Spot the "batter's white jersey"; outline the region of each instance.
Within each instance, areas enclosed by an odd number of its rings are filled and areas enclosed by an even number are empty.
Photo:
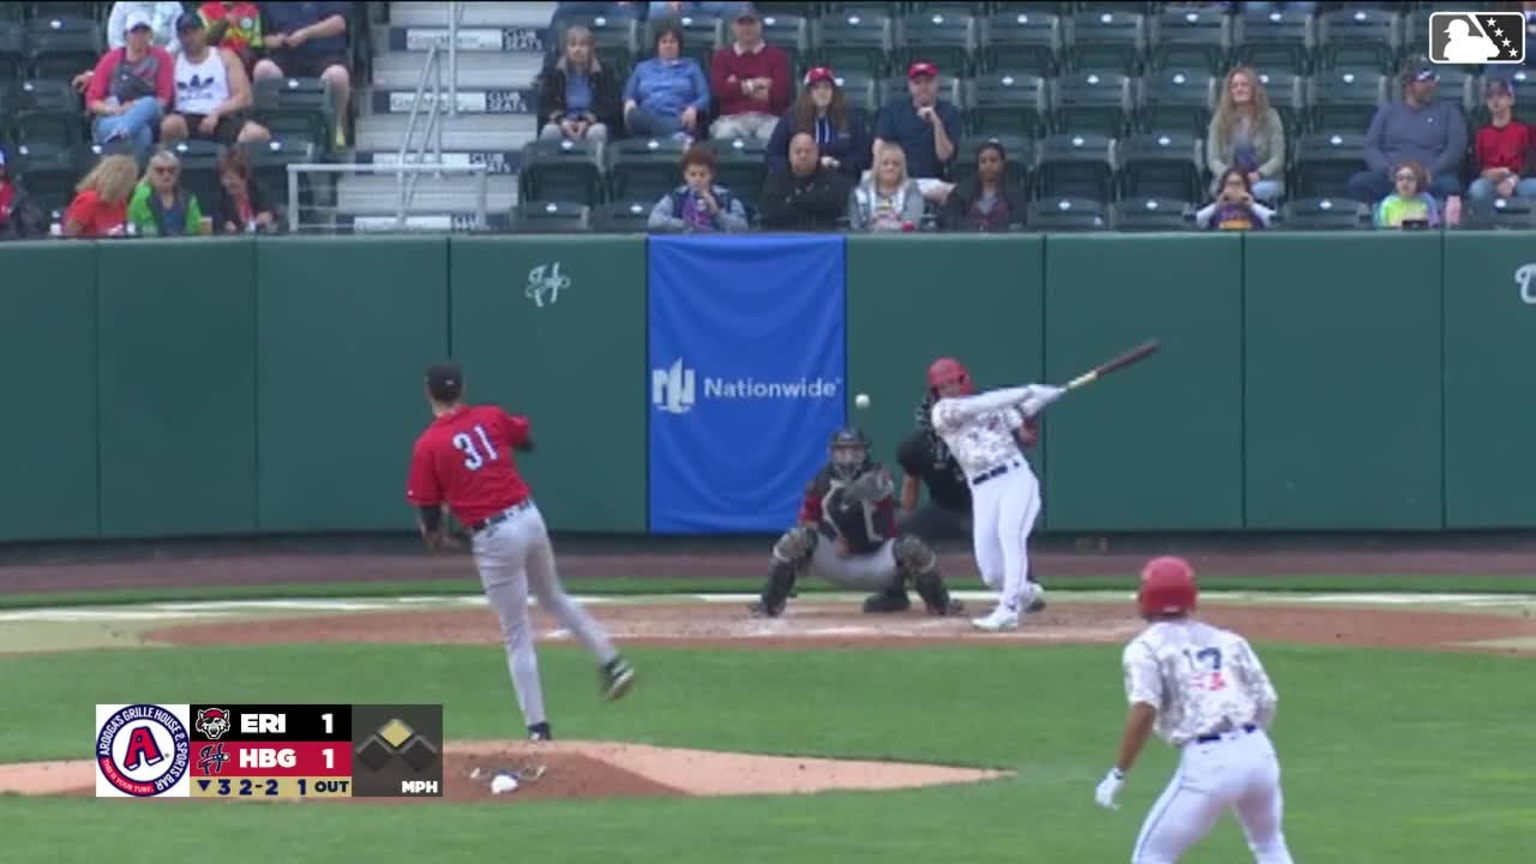
[[[1274,716],[1279,697],[1256,654],[1242,636],[1194,619],[1155,622],[1128,644],[1123,653],[1124,684],[1129,702],[1151,704],[1158,710],[1154,732],[1176,748],[1205,735],[1238,730],[1250,724],[1266,730]]]
[[[973,478],[1024,457],[1013,432],[1024,424],[1024,413],[1020,408],[1020,404],[1043,396],[1042,388],[1027,386],[990,391],[972,396],[942,398],[934,404],[931,414],[933,428],[949,448],[956,461],[968,477]]]

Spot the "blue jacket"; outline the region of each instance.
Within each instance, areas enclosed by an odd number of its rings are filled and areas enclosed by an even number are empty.
[[[709,110],[710,94],[707,78],[696,60],[684,57],[674,61],[664,61],[658,58],[650,58],[636,65],[625,85],[623,97],[626,102],[633,100],[648,112],[667,117],[678,117],[690,106],[701,114]]]
[[[771,171],[788,171],[788,154],[790,138],[803,131],[812,134],[817,140],[821,154],[839,160],[839,173],[856,181],[870,165],[872,157],[872,143],[864,110],[849,108],[847,129],[840,133],[823,120],[815,123],[818,128],[806,129],[795,128],[795,113],[793,109],[784,115],[776,126],[766,147],[766,160]]]

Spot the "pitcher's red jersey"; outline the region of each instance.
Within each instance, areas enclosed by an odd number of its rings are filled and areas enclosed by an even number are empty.
[[[510,415],[498,406],[465,406],[435,419],[415,443],[408,482],[407,499],[416,506],[430,506],[446,503],[460,523],[468,527],[527,499],[531,492],[516,466],[513,451],[529,442],[530,426],[526,416]]]

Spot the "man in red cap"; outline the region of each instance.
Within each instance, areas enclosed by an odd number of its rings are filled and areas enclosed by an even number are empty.
[[[1237,634],[1194,619],[1199,596],[1194,571],[1185,559],[1159,556],[1143,567],[1138,597],[1139,612],[1150,625],[1127,645],[1123,654],[1124,681],[1130,710],[1116,763],[1095,791],[1096,802],[1109,809],[1119,809],[1115,799],[1152,732],[1181,751],[1176,775],[1146,818],[1132,856],[1133,864],[1172,864],[1210,832],[1225,811],[1234,810],[1257,864],[1293,864],[1282,830],[1283,800],[1277,756],[1267,731],[1274,718],[1278,697],[1266,671],[1248,642]]]
[[[910,64],[907,71],[908,95],[896,97],[881,108],[876,117],[873,153],[878,154],[884,144],[899,145],[906,154],[909,175],[917,180],[924,197],[936,203],[942,203],[953,187],[948,181],[950,168],[956,157],[956,145],[962,128],[960,112],[953,104],[938,98],[938,69],[935,64],[920,60]]]

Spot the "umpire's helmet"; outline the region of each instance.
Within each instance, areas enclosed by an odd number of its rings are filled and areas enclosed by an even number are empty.
[[[831,463],[834,476],[847,480],[857,476],[868,464],[871,445],[870,439],[857,427],[845,427],[835,432],[830,441]]]
[[[936,359],[928,368],[927,376],[930,392],[937,394],[943,387],[953,384],[958,386],[962,395],[975,392],[968,372],[957,359],[950,357]]]
[[[1190,613],[1196,609],[1198,598],[1198,590],[1194,571],[1190,564],[1182,558],[1166,556],[1152,559],[1143,567],[1138,595],[1139,611],[1144,618],[1149,618]]]

